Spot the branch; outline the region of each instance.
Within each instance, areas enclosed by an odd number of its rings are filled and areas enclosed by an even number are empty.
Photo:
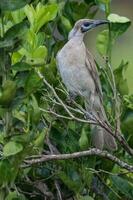
[[[112,155],[106,151],[103,151],[95,148],[91,148],[93,149],[90,149],[86,151],[76,152],[68,154],[61,154],[55,155],[57,154],[47,155],[42,155],[41,157],[29,160],[28,161],[28,157],[24,162],[27,164],[22,166],[24,168],[28,167],[32,165],[41,163],[54,160],[65,160],[77,158],[88,156],[97,156],[102,157],[106,159],[110,160],[121,167],[121,168],[125,168],[127,170],[131,172],[133,172],[133,165],[130,165],[125,162],[121,160],[115,156]]]
[[[81,119],[73,115],[73,114],[60,98],[53,87],[52,87],[42,75],[38,70],[37,73],[38,75],[48,87],[53,93],[55,97],[62,106],[67,113],[71,118],[71,120],[75,120],[81,122],[95,124],[102,127],[103,128],[110,134],[120,143],[124,150],[128,152],[132,157],[133,155],[133,149],[131,148],[130,147],[120,132],[117,133],[119,134],[115,134],[111,126],[106,122],[102,121],[102,120],[97,118],[93,113],[93,115],[85,110],[79,105],[74,101],[75,105],[81,110],[82,110],[83,113],[88,116],[89,120],[87,120]],[[57,116],[58,115],[55,113],[51,113],[54,114]],[[63,118],[63,116],[60,116],[61,117]],[[58,116],[59,118],[59,114]]]

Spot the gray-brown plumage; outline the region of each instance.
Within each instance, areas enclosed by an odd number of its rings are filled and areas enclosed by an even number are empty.
[[[89,30],[99,25],[107,23],[107,20],[96,20],[82,19],[77,21],[73,28],[69,34],[68,41],[61,50],[57,53],[57,62],[59,71],[63,81],[69,92],[74,95],[79,95],[83,97],[85,101],[85,104],[87,111],[91,112],[103,120],[107,120],[107,118],[103,106],[103,101],[102,103],[103,98],[100,80],[99,77],[93,56],[87,49],[83,41],[85,33]],[[101,127],[95,125],[91,125],[93,146],[94,145],[96,148],[103,149],[104,146],[110,150],[117,150],[117,145],[113,137]]]

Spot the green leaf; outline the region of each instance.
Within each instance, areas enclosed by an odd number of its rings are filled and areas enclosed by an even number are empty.
[[[112,23],[126,23],[131,21],[126,17],[120,16],[116,14],[111,14],[108,16],[108,20]]]
[[[35,25],[34,24],[35,19],[36,15],[36,14],[35,10],[32,4],[30,5],[26,5],[24,9],[24,11],[29,21],[31,26]]]
[[[65,29],[69,32],[72,28],[72,26],[70,22],[65,16],[61,16],[61,23],[64,25]]]
[[[15,155],[23,150],[23,146],[19,143],[13,142],[15,141],[11,141],[9,142],[4,146],[3,151],[3,155],[6,157],[10,156]]]
[[[11,164],[12,163],[8,161],[10,160],[4,159],[0,161],[0,186],[3,186],[4,187],[14,182],[15,179],[17,175],[18,171],[17,167],[16,169],[15,166]]]
[[[120,65],[117,69],[114,70],[114,74],[117,88],[121,95],[125,95],[128,94],[129,91],[128,88],[127,80],[124,75],[124,71],[126,70],[128,66],[128,62],[124,63],[123,60]]]
[[[82,150],[84,150],[88,148],[89,147],[89,143],[88,139],[87,132],[84,128],[84,126],[81,133],[81,136],[79,140],[79,145]]]
[[[111,23],[111,32],[114,34],[112,35],[115,40],[119,35],[120,35],[124,33],[128,28],[130,26],[131,22],[128,18],[121,16],[120,16],[116,14],[110,14],[108,17],[108,19]]]
[[[132,199],[133,195],[133,186],[130,182],[125,179],[118,176],[111,176],[112,181],[115,188],[128,198],[131,199]]]
[[[40,28],[48,22],[52,20],[56,17],[58,9],[58,5],[57,4],[45,5],[44,5],[40,3],[39,2],[37,6],[35,10],[31,4],[31,6],[27,5],[25,8],[25,12],[31,25],[31,29],[36,33],[38,32]]]
[[[13,26],[9,29],[8,30],[5,34],[4,37],[4,39],[1,39],[0,42],[0,48],[7,47],[11,47],[17,43],[18,43],[19,40],[23,38],[22,37],[26,32],[28,28],[27,22],[23,21],[24,22],[21,22]]]
[[[0,1],[0,6],[1,10],[13,10],[11,11],[16,10],[23,7],[31,1],[29,0],[20,0],[22,1],[16,0],[4,0]]]
[[[17,87],[16,84],[17,83],[11,80],[6,80],[3,85],[2,87],[2,91],[0,95],[0,104],[3,105],[7,106],[10,105],[10,104],[15,96]]]
[[[108,30],[106,30],[102,31],[102,32],[98,34],[98,36],[96,40],[96,46],[98,51],[102,56],[105,55],[106,55],[108,49],[109,41],[109,34]]]
[[[42,63],[44,63],[44,61],[47,55],[47,48],[44,46],[38,46],[40,47],[36,48],[32,55],[32,58],[35,59],[35,58],[42,59]]]
[[[12,12],[11,11],[11,15],[13,19],[14,24],[16,24],[22,22],[23,20],[26,16],[24,12],[24,9],[23,8]]]
[[[0,185],[4,185],[3,186],[7,184],[10,178],[11,172],[11,165],[8,160],[1,160],[0,163]]]
[[[33,125],[35,125],[36,126],[40,119],[41,115],[40,109],[39,108],[38,103],[34,95],[32,95],[32,100],[31,104],[32,108],[31,110],[32,114],[31,112],[31,118]]]
[[[13,65],[12,66],[12,70],[17,71],[17,72],[31,70],[32,68],[32,66],[26,63],[22,62],[19,62]]]
[[[73,171],[74,175],[74,180],[73,178],[68,176],[65,172],[60,172],[59,175],[60,178],[69,189],[77,193],[77,192],[81,190],[82,186],[81,181],[79,178],[79,177],[75,171]]]
[[[124,95],[124,97],[123,98],[125,107],[131,110],[133,110],[133,94],[129,95]]]
[[[33,143],[35,146],[35,147],[42,148],[44,144],[44,141],[46,140],[44,140],[46,136],[48,130],[46,129],[45,129],[40,133],[39,134]]]
[[[28,95],[29,94],[33,92],[37,92],[35,91],[40,88],[42,81],[35,71],[31,71],[31,72],[28,77],[25,84],[25,91]]]
[[[13,192],[9,192],[9,194],[7,195],[5,200],[26,200],[25,196],[21,194],[17,194],[19,193],[15,191]]]
[[[7,31],[5,34],[5,39],[13,39],[17,37],[22,37],[24,33],[28,30],[28,25],[27,21],[24,21],[19,23],[17,24],[16,24],[9,29]]]
[[[37,11],[36,16],[36,21],[34,29],[36,33],[37,32],[38,32],[41,27],[48,22],[52,20],[56,17],[58,9],[58,8],[57,4],[52,4],[50,5],[45,5],[47,6],[40,5],[40,7]]]

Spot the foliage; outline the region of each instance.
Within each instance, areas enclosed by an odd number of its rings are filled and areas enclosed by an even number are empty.
[[[66,161],[46,162],[40,165],[24,168],[24,160],[28,157],[45,153],[69,153],[88,149],[91,145],[90,133],[89,126],[82,123],[71,120],[60,118],[42,110],[52,110],[63,115],[65,112],[54,100],[53,94],[38,75],[37,71],[41,72],[46,79],[56,90],[60,98],[67,104],[67,96],[59,76],[57,72],[55,58],[57,52],[67,40],[68,33],[76,21],[81,18],[93,18],[99,8],[103,11],[110,22],[108,30],[104,30],[98,35],[96,45],[99,52],[102,57],[108,57],[111,61],[111,53],[112,47],[119,36],[125,32],[130,25],[130,20],[115,14],[110,14],[110,0],[90,0],[78,1],[69,0],[65,1],[47,0],[20,0],[4,0],[0,2],[0,105],[0,200],[10,200],[19,199],[23,200],[38,199],[58,199],[58,191],[61,191],[63,200],[72,197],[79,200],[108,199],[132,199],[133,194],[132,175],[120,175],[126,171],[122,171],[116,165],[93,156],[75,160]],[[114,71],[115,81],[121,100],[121,109],[122,113],[121,118],[121,127],[127,141],[132,147],[133,141],[132,133],[133,129],[133,97],[128,95],[128,90],[126,81],[123,73],[128,64],[122,61],[119,67]],[[106,63],[101,70],[101,78],[105,99],[107,113],[111,123],[115,126],[115,107],[111,110],[109,105],[114,105],[114,92],[107,79],[105,70],[112,83],[111,71],[108,71]],[[121,149],[115,154],[119,157],[131,162],[131,158],[125,153]],[[113,173],[116,173],[120,176],[109,176]],[[82,106],[82,99],[77,100]]]

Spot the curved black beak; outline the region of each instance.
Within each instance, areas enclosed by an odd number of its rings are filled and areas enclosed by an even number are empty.
[[[81,30],[82,32],[86,32],[91,29],[103,24],[107,24],[110,22],[107,20],[92,20],[94,21],[90,21],[87,26],[87,22],[86,24],[82,24],[81,26]]]

